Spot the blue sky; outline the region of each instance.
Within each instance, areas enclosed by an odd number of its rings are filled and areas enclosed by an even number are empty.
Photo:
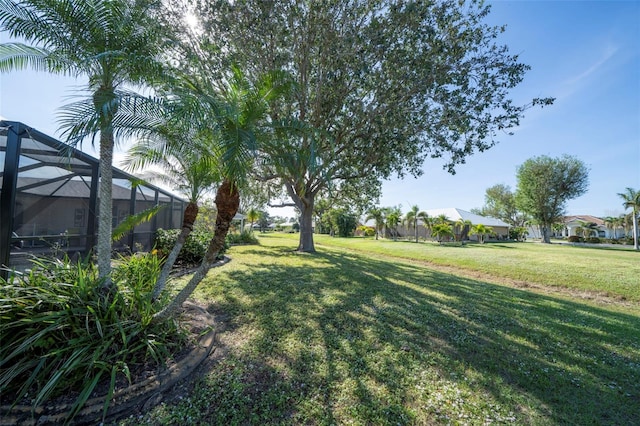
[[[442,164],[434,159],[425,163],[425,174],[418,179],[393,180],[385,183],[381,205],[401,205],[405,212],[415,203],[422,209],[456,207],[467,210],[484,205],[485,188],[501,183],[516,187],[516,168],[529,158],[541,155],[556,157],[565,154],[575,155],[590,168],[590,185],[588,193],[567,203],[568,214],[616,215],[624,211],[617,193],[623,192],[625,187],[640,189],[640,1],[491,1],[492,11],[488,19],[491,23],[508,25],[501,39],[525,63],[533,67],[519,87],[513,92],[513,98],[523,104],[535,97],[556,97],[554,106],[529,111],[514,135],[501,137],[498,145],[483,153],[474,155],[452,176],[442,170]]]
[[[629,186],[640,190],[640,1],[491,1],[492,9],[488,22],[498,25],[507,24],[507,30],[500,39],[531,68],[524,81],[513,93],[513,98],[523,105],[535,97],[556,97],[554,106],[530,110],[513,136],[503,135],[498,145],[483,153],[474,155],[452,175],[442,170],[442,163],[437,160],[426,160],[424,175],[417,179],[392,180],[384,183],[380,206],[402,205],[404,213],[415,203],[422,209],[457,207],[467,210],[484,205],[485,188],[501,183],[516,187],[516,168],[527,159],[539,155],[559,156],[563,154],[575,155],[590,168],[590,186],[587,194],[567,203],[567,213],[606,216],[618,215],[624,211],[617,193]],[[0,116],[25,123],[48,134],[57,135],[56,113],[82,83],[72,79],[25,71],[0,74]],[[95,155],[88,144],[83,149]],[[273,214],[291,215],[286,211]]]

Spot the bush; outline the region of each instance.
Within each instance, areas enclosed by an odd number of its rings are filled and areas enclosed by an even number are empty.
[[[573,243],[581,242],[581,237],[574,235],[573,236],[569,236],[567,240],[568,242]]]
[[[601,243],[601,242],[600,238],[596,237],[591,237],[587,239],[587,242],[593,244],[597,244]]]
[[[182,344],[184,335],[174,320],[153,324],[150,319],[162,304],[151,302],[150,290],[160,269],[160,261],[155,255],[145,254],[123,259],[114,266],[113,281],[118,290],[108,291],[101,287],[96,268],[92,264],[82,263],[73,264],[68,260],[35,260],[33,269],[26,275],[12,275],[7,281],[0,280],[3,290],[3,302],[0,306],[2,325],[0,329],[0,394],[18,403],[28,394],[34,407],[42,405],[49,399],[73,390],[79,391],[71,408],[71,416],[76,415],[99,383],[107,383],[109,389],[105,404],[105,413],[118,378],[125,378],[131,382],[131,372],[135,366],[150,363],[161,365],[169,358],[173,348]]]
[[[525,240],[528,233],[526,228],[524,227],[516,227],[512,228],[509,228],[509,238],[518,241]]]
[[[244,230],[239,233],[229,233],[226,238],[226,242],[228,245],[235,244],[259,244],[257,237],[253,233],[249,231]]]
[[[184,245],[181,250],[176,263],[188,264],[191,265],[200,263],[204,257],[210,242],[214,235],[212,232],[200,230],[194,230],[187,238]],[[164,256],[168,255],[176,243],[180,230],[176,229],[166,230],[162,229],[158,229],[156,235],[156,249]],[[222,258],[228,247],[226,243],[224,249],[219,253],[218,258]]]
[[[362,235],[366,237],[370,237],[375,236],[375,228],[370,226],[362,225],[360,226],[358,226],[357,230],[362,233]]]

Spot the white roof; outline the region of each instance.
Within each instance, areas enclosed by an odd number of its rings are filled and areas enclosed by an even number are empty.
[[[474,225],[481,224],[493,227],[509,227],[509,224],[506,223],[499,219],[479,215],[457,208],[443,208],[439,209],[434,209],[426,210],[426,213],[431,217],[437,217],[441,215],[445,215],[450,220],[454,222],[461,220],[465,221],[468,220]]]

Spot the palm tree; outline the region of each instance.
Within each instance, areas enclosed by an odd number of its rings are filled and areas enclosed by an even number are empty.
[[[383,228],[385,223],[385,219],[383,210],[379,208],[375,207],[369,210],[367,215],[365,219],[365,223],[370,220],[375,220],[375,228],[376,230],[375,237],[378,241],[379,235]]]
[[[482,224],[477,224],[472,227],[470,233],[473,235],[478,235],[480,244],[484,244],[484,236],[492,233],[493,232],[493,228]]]
[[[266,116],[269,103],[279,97],[285,87],[278,85],[277,76],[267,76],[255,85],[251,85],[239,69],[233,68],[233,74],[224,81],[214,84],[205,79],[185,78],[182,85],[174,87],[177,104],[172,109],[178,117],[185,115],[196,118],[195,128],[209,128],[217,141],[215,156],[220,159],[220,171],[223,180],[216,193],[215,201],[217,210],[214,236],[210,242],[201,264],[196,270],[187,284],[171,301],[164,309],[154,315],[154,321],[159,322],[172,316],[193,292],[211,268],[225,263],[229,260],[218,261],[219,254],[224,247],[225,239],[233,219],[239,208],[240,200],[238,187],[244,182],[253,162],[253,155],[257,147],[257,138],[258,128]]]
[[[577,233],[582,233],[582,235],[585,240],[595,233],[596,231],[596,224],[592,222],[590,222],[578,220],[578,227],[576,230]]]
[[[441,224],[448,224],[451,222],[446,214],[439,214],[435,219],[436,223]]]
[[[453,231],[451,225],[448,223],[444,223],[440,222],[433,225],[431,230],[433,235],[441,245],[445,238],[447,239],[453,236]]]
[[[622,214],[620,217],[621,222],[625,238],[630,236],[633,229],[633,222],[632,213],[627,213],[629,214]]]
[[[613,221],[614,229],[614,238],[617,239],[619,238],[617,232],[620,228],[624,229],[624,215],[618,217],[614,217],[614,223]]]
[[[465,239],[467,233],[472,225],[472,222],[469,220],[463,220],[462,218],[457,221],[456,221],[454,225],[456,230],[455,235],[458,240],[461,241]]]
[[[412,205],[411,210],[406,213],[404,220],[407,224],[408,227],[413,226],[414,228],[415,242],[418,243],[418,228],[417,223],[420,213],[418,205]]]
[[[608,217],[603,218],[605,228],[610,231],[610,238],[614,238],[613,235],[614,229],[615,231],[615,226],[616,218],[611,216],[606,216]]]
[[[618,196],[623,199],[623,205],[625,209],[631,208],[632,210],[633,231],[634,245],[635,250],[640,250],[639,242],[638,229],[638,213],[640,210],[640,191],[627,187],[624,193],[618,193]]]
[[[149,11],[145,2],[124,0],[97,0],[89,1],[63,0],[0,1],[0,31],[7,31],[11,37],[24,39],[28,44],[13,42],[0,45],[0,72],[29,68],[58,74],[88,77],[87,96],[63,108],[60,121],[63,134],[72,145],[87,137],[99,134],[100,174],[99,222],[97,244],[98,271],[105,287],[111,287],[112,173],[113,152],[117,137],[133,134],[149,126],[157,106],[141,96],[125,88],[125,85],[138,84],[149,78],[162,76],[161,67],[155,59],[160,53],[160,32],[148,17]],[[145,108],[152,114],[144,114]]]
[[[246,217],[250,222],[250,232],[253,232],[253,224],[260,219],[261,215],[260,211],[254,208],[250,208],[247,212]]]
[[[385,217],[387,229],[388,228],[392,230],[394,242],[397,239],[398,234],[397,230],[397,226],[401,221],[402,213],[400,207],[396,206],[397,207],[387,207]]]
[[[426,236],[428,230],[429,235],[431,235],[432,225],[433,227],[434,222],[434,218],[430,217],[426,212],[422,211],[422,212],[418,213],[418,219],[422,221],[422,223],[425,228],[425,234]]]
[[[131,171],[143,169],[150,166],[158,166],[162,168],[162,172],[147,172],[145,177],[165,183],[178,190],[187,196],[188,203],[183,216],[183,222],[176,243],[167,257],[162,270],[152,292],[152,298],[156,300],[165,287],[171,270],[187,238],[193,229],[194,224],[199,211],[198,203],[204,193],[212,189],[221,179],[217,160],[208,148],[211,144],[204,141],[199,142],[196,135],[189,135],[187,130],[180,134],[175,127],[162,132],[163,136],[140,141],[129,150],[125,159],[126,169]],[[186,135],[192,143],[188,144],[181,143]]]

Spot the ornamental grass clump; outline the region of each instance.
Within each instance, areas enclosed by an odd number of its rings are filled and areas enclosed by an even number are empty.
[[[2,292],[0,299],[0,393],[4,402],[12,404],[31,404],[34,408],[73,389],[75,400],[72,404],[68,421],[77,414],[95,390],[106,393],[103,414],[106,412],[117,383],[125,379],[130,383],[134,368],[144,366],[162,366],[174,350],[184,342],[185,335],[174,320],[152,323],[151,318],[164,301],[152,302],[149,293],[160,269],[160,261],[155,255],[145,254],[120,259],[113,271],[113,281],[118,289],[107,290],[101,285],[96,267],[88,262],[73,263],[68,260],[35,260],[30,273],[12,275],[9,279],[0,281]]]
[[[238,244],[259,244],[259,239],[250,231],[244,230],[239,233],[229,233],[226,237],[226,241],[227,245]]]

